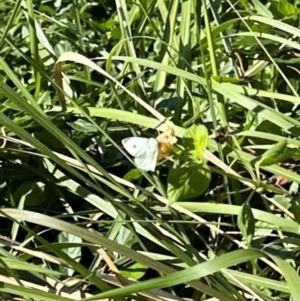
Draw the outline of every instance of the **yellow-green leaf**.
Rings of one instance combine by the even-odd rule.
[[[206,127],[201,125],[200,126],[192,125],[185,133],[183,139],[183,145],[185,148],[190,154],[198,159],[202,159],[204,151],[207,145],[208,141],[208,133]]]
[[[168,181],[168,196],[169,204],[179,201],[191,199],[200,195],[205,192],[210,182],[211,177],[211,173],[206,164],[194,164],[190,166],[173,169],[169,172]]]

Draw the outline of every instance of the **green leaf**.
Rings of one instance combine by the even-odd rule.
[[[260,177],[259,170],[260,166],[268,166],[281,162],[291,156],[291,152],[290,151],[287,147],[287,139],[283,139],[279,141],[279,142],[269,149],[261,156],[256,159],[255,160],[255,167],[258,180]]]
[[[265,17],[272,18],[273,18],[273,14],[271,12],[265,5],[260,2],[262,1],[256,0],[252,0],[253,2],[253,4],[258,14]]]
[[[22,199],[24,202],[26,207],[29,206],[38,206],[44,203],[49,202],[50,192],[51,188],[50,190],[45,183],[36,181],[26,181],[21,184],[16,191],[14,195],[14,199],[18,202]]]
[[[287,144],[287,140],[285,139],[283,139],[269,149],[264,153],[256,164],[258,165],[256,166],[267,166],[275,164],[281,162],[282,160],[287,158],[288,151]]]
[[[136,262],[129,266],[120,268],[120,274],[126,278],[128,279],[132,279],[137,280],[141,278],[145,274],[147,270],[147,266],[144,265],[140,263]]]
[[[183,145],[188,152],[193,156],[199,159],[202,159],[204,151],[207,145],[208,141],[208,133],[206,127],[201,125],[199,126],[193,125],[186,131],[183,137]]]
[[[60,232],[58,236],[58,241],[61,243],[67,243],[80,244],[83,242],[82,241],[81,237],[65,232]],[[77,246],[79,247],[72,247],[64,249],[63,250],[67,255],[78,262],[80,261],[82,253],[81,250],[81,246]],[[61,265],[60,267],[59,265],[59,270],[64,273],[66,273],[70,276],[72,276],[74,272],[74,270]]]
[[[169,172],[168,181],[168,196],[169,204],[171,204],[178,201],[191,199],[195,197],[200,196],[207,188],[210,182],[211,177],[211,173],[206,164],[194,164],[190,166],[173,169]]]
[[[290,294],[290,299],[296,301],[300,301],[299,294],[300,278],[297,271],[293,268],[291,264],[276,256],[272,256],[271,258],[275,263],[283,274],[283,275],[288,286],[290,290],[291,296]]]
[[[244,7],[245,11],[250,12],[248,13],[252,13],[252,9],[251,2],[247,0],[241,0],[239,1],[242,6]]]
[[[135,169],[131,169],[124,177],[124,179],[128,181],[132,181],[138,179],[142,176],[142,174],[139,169],[133,168]]]
[[[123,226],[122,226],[118,228],[118,232],[116,238],[115,237],[116,242],[124,246],[128,247],[132,247],[132,246],[136,241],[134,234],[134,233],[125,227]]]
[[[96,127],[94,125],[87,121],[82,119],[79,119],[74,122],[67,122],[72,128],[79,132],[88,133],[96,133],[98,131]]]
[[[255,230],[255,222],[253,213],[248,201],[246,201],[242,206],[242,207],[238,215],[238,226],[248,246],[250,247]]]
[[[292,205],[290,209],[291,213],[293,213],[296,221],[299,225],[300,223],[300,197],[299,196],[295,197],[292,201]]]
[[[287,195],[282,195],[276,194],[278,195],[274,195],[273,198],[281,207],[288,210],[291,206],[291,202],[290,197],[285,196]]]
[[[286,0],[282,0],[278,1],[271,1],[270,9],[275,16],[279,18],[285,17],[298,14],[298,10],[297,9],[294,5],[290,3]]]
[[[297,194],[299,190],[299,183],[295,182],[292,182],[291,186],[290,184],[289,192],[292,196],[292,194]]]
[[[255,260],[264,256],[266,254],[260,251],[251,249],[252,250],[239,250],[220,255],[220,256],[213,259],[173,273],[162,277],[157,277],[154,279],[143,281],[138,283],[104,292],[93,296],[93,298],[103,299],[106,298],[114,298],[117,296],[132,294],[138,292],[148,290],[153,288],[157,289],[167,287],[173,287],[176,285],[189,282],[212,274],[218,272],[222,269],[248,261]]]
[[[241,84],[245,84],[246,82],[246,80],[245,79],[233,78],[228,77],[224,76],[212,76],[212,77],[216,82],[220,83],[224,83]]]
[[[280,127],[268,120],[263,120],[263,121],[259,123],[259,124],[255,129],[255,131],[261,132],[268,133],[280,136],[281,135],[281,131]],[[259,137],[252,137],[251,140],[254,144],[260,144],[258,145],[265,144],[272,144],[273,142],[273,141],[265,139],[263,139]]]

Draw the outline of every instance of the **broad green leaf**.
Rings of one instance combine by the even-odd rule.
[[[24,203],[25,207],[30,206],[38,206],[48,201],[49,201],[50,193],[49,195],[50,190],[45,183],[41,182],[31,181],[27,181],[22,183],[16,191],[14,195],[14,199],[18,202],[23,198]]]
[[[87,121],[83,119],[78,119],[74,122],[68,122],[69,125],[74,129],[79,132],[88,133],[96,133],[98,131],[96,127],[94,125]]]
[[[183,145],[185,148],[190,154],[198,159],[202,159],[204,151],[207,145],[208,141],[208,133],[206,127],[201,125],[199,126],[193,125],[186,131],[183,137]]]
[[[194,164],[190,166],[173,169],[169,172],[168,181],[168,198],[169,204],[179,201],[184,200],[188,200],[201,195],[207,188],[210,182],[211,177],[211,173],[206,164]]]
[[[135,263],[131,265],[126,267],[120,268],[120,274],[125,277],[129,279],[132,279],[137,280],[141,278],[146,273],[147,269],[148,268],[144,265],[140,263]]]
[[[274,195],[273,199],[283,208],[285,209],[289,209],[291,205],[291,203],[290,198],[285,195],[280,195],[276,194],[278,195]]]
[[[279,127],[270,121],[268,120],[263,120],[263,121],[259,123],[259,124],[255,129],[255,131],[273,134],[276,135],[281,135],[281,131],[280,127]],[[273,141],[260,138],[261,137],[254,137],[250,140],[256,144],[272,144],[273,142]]]
[[[270,9],[276,17],[280,18],[298,14],[298,10],[297,9],[294,5],[290,3],[286,0],[281,0],[279,1],[271,1]]]
[[[16,103],[9,99],[9,100],[6,101],[1,105],[7,108],[12,109],[18,111],[22,111]]]
[[[289,193],[292,194],[297,194],[299,189],[299,184],[295,182],[292,182],[292,183],[289,189]]]
[[[122,226],[118,229],[118,233],[115,239],[116,242],[123,245],[124,246],[131,247],[136,241],[136,239],[133,232],[126,228],[127,227]]]
[[[255,230],[255,225],[254,216],[251,208],[248,201],[246,201],[242,206],[240,211],[238,215],[238,226],[248,246],[250,247]]]
[[[61,243],[76,243],[80,244],[83,242],[82,241],[81,237],[74,235],[70,233],[65,232],[61,232],[58,236],[58,241]],[[81,246],[77,246],[79,247],[71,247],[63,250],[68,256],[75,260],[79,262],[81,258],[82,253],[81,252]],[[59,268],[60,271],[68,274],[68,276],[72,276],[74,272],[74,270],[61,265]]]
[[[272,233],[273,229],[271,224],[264,221],[258,220],[257,220],[255,224],[255,230],[254,239],[264,237],[267,239],[270,234]],[[254,216],[255,218],[255,212],[254,212],[251,210]]]
[[[130,170],[124,177],[125,180],[130,181],[135,180],[141,177],[142,175],[142,174],[139,169],[134,168]]]
[[[286,159],[288,151],[287,144],[287,140],[285,139],[283,139],[269,149],[264,153],[256,164],[258,166],[267,166],[275,164],[280,162],[284,159]]]

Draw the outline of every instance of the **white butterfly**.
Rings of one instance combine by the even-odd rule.
[[[125,139],[122,139],[122,143],[127,152],[134,157],[135,164],[139,169],[147,171],[154,171],[156,167],[157,163],[158,156],[159,150],[159,142],[154,138],[131,137]]]

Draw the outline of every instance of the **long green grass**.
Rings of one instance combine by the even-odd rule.
[[[299,300],[299,177],[298,173],[300,121],[299,115],[299,9],[294,1],[132,1],[27,1],[7,1],[0,5],[1,24],[0,139],[1,179],[0,300],[98,300],[102,299],[169,300]],[[164,130],[168,120],[173,122],[177,142],[171,155],[160,162],[154,172],[140,171],[122,146],[121,139],[131,136],[155,137]]]

